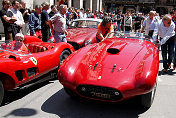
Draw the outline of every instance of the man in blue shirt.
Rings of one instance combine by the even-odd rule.
[[[41,26],[41,21],[40,14],[42,10],[42,6],[40,5],[36,5],[35,8],[35,12],[31,13],[29,17],[29,24],[30,34],[31,36],[35,36],[41,39],[42,39]]]

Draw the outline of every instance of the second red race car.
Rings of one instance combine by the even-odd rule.
[[[57,70],[65,58],[66,59],[73,51],[74,53],[74,49],[70,44],[62,42],[60,43],[49,43],[43,42],[39,39],[35,37],[31,36],[25,36],[24,43],[24,45],[27,49],[16,50],[14,46],[15,46],[14,42],[10,42],[9,44],[3,43],[0,47],[0,67],[1,65],[0,72],[0,104],[2,103],[4,96],[4,91],[9,90],[11,90],[17,87],[19,87],[27,83],[34,81],[40,77],[53,71]]]

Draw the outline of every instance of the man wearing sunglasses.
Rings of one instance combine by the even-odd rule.
[[[165,73],[166,73],[169,71],[167,70],[171,68],[171,63],[173,58],[174,50],[174,42],[175,30],[174,32],[175,28],[175,25],[173,21],[172,20],[172,16],[171,16],[167,14],[167,15],[164,16],[161,21],[159,21],[155,29],[154,30],[153,37],[154,45],[155,43],[158,47],[161,46],[162,55],[163,61],[163,68],[165,69],[161,70]],[[157,43],[157,34],[159,38],[159,43]]]

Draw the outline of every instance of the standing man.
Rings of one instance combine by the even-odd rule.
[[[21,7],[20,11],[22,14],[24,21],[25,24],[23,25],[22,30],[23,35],[29,35],[30,34],[29,27],[29,23],[28,25],[29,21],[28,22],[29,19],[30,11],[31,10],[26,8],[26,4],[24,0],[21,1],[22,9]]]
[[[50,34],[50,28],[48,24],[49,17],[49,13],[48,15],[47,11],[49,8],[50,4],[47,2],[43,2],[42,5],[43,9],[41,13],[41,25],[42,39],[43,42],[47,42],[48,38],[49,40]]]
[[[150,10],[149,15],[144,21],[144,23],[143,23],[141,32],[143,33],[143,31],[145,31],[145,35],[147,35],[151,37],[152,37],[155,27],[158,21],[155,17],[155,13],[157,13],[155,11],[151,11]]]
[[[30,34],[31,36],[35,36],[39,38],[40,39],[42,39],[41,26],[41,21],[40,14],[42,11],[42,6],[40,5],[36,5],[35,7],[35,11],[34,12],[30,14],[29,19],[29,24]]]
[[[171,66],[172,58],[173,60],[174,46],[174,42],[175,30],[174,32],[175,28],[175,25],[173,21],[172,22],[172,17],[168,14],[164,16],[161,21],[160,20],[154,30],[153,36],[153,40],[154,42],[157,46],[161,46],[162,55],[163,61],[163,68],[165,69],[161,70],[165,73],[167,73]],[[160,38],[160,42],[158,44],[157,41],[156,42],[157,34]],[[168,58],[167,56],[168,54]]]
[[[58,11],[54,16],[50,18],[48,22],[51,29],[51,33],[52,33],[55,39],[55,41],[56,43],[61,42],[67,42],[66,38],[65,34],[66,35],[68,34],[66,30],[66,17],[63,15],[65,14],[67,10],[67,6],[65,5],[60,5]],[[54,29],[53,27],[52,23],[53,24],[54,22]]]
[[[21,31],[21,29],[25,23],[24,24],[24,20],[22,14],[18,9],[20,8],[20,5],[18,1],[16,0],[14,0],[12,3],[12,8],[10,9],[13,14],[13,16],[18,20],[14,22],[16,24],[13,29],[14,29],[15,35]]]
[[[14,15],[10,12],[8,12],[8,10],[11,4],[9,0],[3,0],[2,3],[3,7],[1,11],[0,9],[0,16],[4,27],[5,39],[6,42],[13,41],[13,36],[14,36],[12,28],[12,25],[17,19],[12,16]]]
[[[142,23],[143,20],[141,16],[142,14],[143,13],[138,13],[137,16],[134,21],[134,26],[135,32],[140,32]]]
[[[174,45],[175,49],[174,52],[174,56],[173,63],[174,63],[173,67],[175,70],[176,66],[176,35],[175,35],[174,39],[174,43],[175,47]],[[176,8],[174,8],[173,11],[172,20],[176,26],[176,9]],[[175,28],[175,33],[176,31],[176,27]]]
[[[130,12],[128,11],[125,17],[124,18],[124,25],[125,31],[131,31],[132,29],[132,17]]]

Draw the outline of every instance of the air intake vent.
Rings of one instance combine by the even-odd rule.
[[[115,48],[111,48],[107,49],[107,52],[112,54],[116,54],[120,52],[120,50]]]

